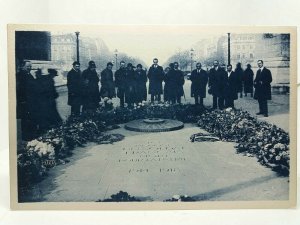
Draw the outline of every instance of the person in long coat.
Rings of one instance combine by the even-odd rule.
[[[239,82],[239,78],[237,74],[236,73],[232,71],[232,66],[233,65],[229,64],[227,66],[227,75],[225,78],[224,97],[225,95],[225,107],[227,108],[229,107],[234,108],[234,100],[238,99]]]
[[[253,96],[253,86],[254,74],[250,64],[247,64],[247,68],[245,69],[243,77],[244,85],[244,93],[246,97],[249,92],[251,95],[252,98]]]
[[[107,62],[107,67],[101,73],[101,83],[100,96],[103,98],[107,97],[110,99],[111,99],[116,96],[115,91],[115,84],[113,78],[113,74],[112,69],[113,65],[110,61],[108,64]]]
[[[38,111],[37,115],[39,130],[40,133],[58,125],[62,122],[62,120],[58,112],[56,107],[56,103],[55,99],[58,98],[58,94],[55,88],[55,84],[53,78],[57,75],[57,71],[52,69],[39,69],[36,73],[36,80],[39,91],[38,92],[36,104],[38,107]]]
[[[195,99],[195,104],[198,105],[199,103],[199,98],[200,100],[200,105],[203,106],[203,99],[206,98],[206,88],[208,81],[208,75],[206,71],[202,69],[201,68],[201,63],[197,63],[196,65],[196,69],[192,71],[190,79],[192,83],[191,84],[191,97],[194,97]]]
[[[224,95],[223,91],[224,87],[224,80],[222,77],[226,76],[226,72],[224,69],[220,68],[219,63],[216,59],[214,62],[213,69],[212,67],[209,71],[209,79],[208,86],[209,88],[208,93],[212,95],[213,97],[213,109],[216,109],[218,106],[220,110],[224,108]]]
[[[235,70],[236,71],[234,71],[238,79],[237,83],[238,93],[240,94],[240,98],[242,98],[243,94],[242,96],[243,88],[243,76],[244,72],[242,68],[241,63],[237,63]]]
[[[140,103],[147,100],[147,89],[146,85],[147,81],[147,77],[146,73],[143,69],[142,65],[140,64],[138,64],[135,72],[136,88],[135,86],[136,94],[136,103]]]
[[[159,59],[155,58],[153,60],[153,65],[150,67],[147,75],[149,79],[149,93],[151,96],[151,102],[155,101],[153,100],[160,101],[161,101],[161,94],[163,93],[162,84],[164,78],[164,74],[163,67],[159,66],[158,64],[158,60]]]
[[[120,67],[115,73],[115,86],[117,89],[117,96],[120,100],[120,107],[124,107],[125,99],[126,81],[126,66],[124,61],[121,61],[120,63]]]
[[[32,65],[30,61],[22,61],[20,66],[20,70],[16,73],[16,87],[17,119],[21,119],[21,130],[22,140],[27,141],[31,140],[37,137],[37,120],[36,116],[37,108],[36,104],[37,90],[37,86],[35,78],[31,75],[31,71]]]
[[[258,115],[262,114],[266,117],[268,117],[268,109],[267,100],[271,100],[271,89],[272,75],[270,70],[264,67],[263,62],[262,60],[258,60],[257,64],[258,64],[259,69],[257,71],[256,76],[254,82],[254,86],[255,90],[254,95],[254,99],[258,100],[259,106],[259,112],[256,114]]]
[[[169,92],[169,85],[168,78],[168,74],[172,67],[173,70],[174,68],[174,64],[172,63],[170,63],[169,66],[167,66],[164,70],[164,83],[163,92],[164,102],[169,102],[170,100],[168,92]]]
[[[179,69],[179,65],[178,62],[174,62],[174,75],[172,81],[173,79],[173,88],[171,85],[170,89],[174,91],[175,93],[176,102],[180,104],[181,102],[181,97],[184,96],[184,91],[183,86],[185,82],[184,77],[184,76],[183,72]]]
[[[100,100],[99,83],[100,80],[96,71],[96,66],[94,61],[90,61],[89,63],[89,67],[81,73],[84,80],[84,86],[83,95],[84,93],[83,100],[83,111],[95,112],[97,108],[99,105]]]
[[[83,92],[82,94],[84,83],[80,69],[80,63],[76,61],[73,64],[73,68],[68,72],[67,77],[68,98],[68,103],[71,107],[71,116],[79,116],[82,104],[82,98]]]
[[[127,65],[126,72],[126,76],[125,74],[126,80],[125,98],[125,102],[129,105],[127,106],[132,107],[136,100],[136,89],[135,91],[136,85],[136,78],[134,68],[133,70],[134,66],[130,63],[128,63]]]

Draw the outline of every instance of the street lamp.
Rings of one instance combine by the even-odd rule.
[[[229,65],[231,61],[230,52],[230,33],[228,33],[228,65]]]
[[[75,32],[76,36],[76,40],[77,54],[77,61],[79,64],[79,36],[80,32],[77,31]]]
[[[118,62],[117,58],[118,54],[118,50],[116,49],[115,48],[114,55],[115,53],[116,63],[116,71],[118,68]]]
[[[190,50],[191,64],[191,71],[192,73],[193,66],[193,62],[194,50],[192,47]]]

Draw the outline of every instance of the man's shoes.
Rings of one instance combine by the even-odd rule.
[[[264,117],[268,117],[268,114],[264,114]]]
[[[257,115],[262,115],[263,113],[262,112],[258,112],[258,113],[255,114]]]

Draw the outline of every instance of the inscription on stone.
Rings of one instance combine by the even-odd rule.
[[[176,162],[183,162],[187,160],[184,153],[184,146],[175,146],[171,144],[167,144],[155,143],[146,142],[145,145],[139,144],[129,147],[123,147],[120,157],[117,160],[118,163],[127,163],[132,165],[128,171],[128,173],[133,174],[137,174],[153,172],[164,173],[175,173],[181,171],[176,166]]]

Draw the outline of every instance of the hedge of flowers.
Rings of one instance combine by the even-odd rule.
[[[238,143],[236,147],[238,153],[243,153],[248,156],[256,156],[261,164],[269,167],[283,175],[288,175],[289,173],[290,158],[289,149],[289,134],[277,126],[264,122],[259,121],[247,112],[240,110],[234,110],[230,108],[220,111],[211,111],[203,113],[198,121],[198,125],[205,130],[217,136],[220,140],[231,141]]]
[[[199,119],[199,115],[203,112],[203,109],[192,105],[171,105],[167,103],[163,104],[161,103],[151,104],[147,101],[134,106],[133,108],[113,108],[112,103],[107,100],[98,109],[95,113],[87,113],[78,117],[70,118],[60,126],[49,130],[38,138],[28,142],[24,142],[18,149],[18,175],[19,187],[28,186],[41,180],[46,174],[48,169],[58,164],[63,164],[69,161],[67,157],[71,155],[74,148],[78,146],[83,146],[89,142],[94,142],[98,144],[108,144],[122,140],[125,136],[118,134],[107,134],[103,131],[111,130],[119,127],[117,124],[125,123],[135,119],[156,117],[177,119],[186,122],[195,122]]]
[[[243,153],[248,156],[256,156],[259,162],[285,175],[289,175],[289,135],[281,129],[265,122],[260,122],[246,111],[229,109],[223,110],[208,110],[198,106],[187,104],[188,105],[161,103],[151,104],[148,102],[143,102],[130,108],[113,108],[108,99],[95,113],[89,114],[85,114],[76,118],[70,118],[60,126],[49,130],[38,138],[29,142],[23,143],[18,149],[18,174],[19,186],[27,186],[40,180],[44,177],[48,169],[56,165],[68,162],[67,157],[71,155],[73,149],[77,146],[83,146],[89,142],[94,142],[100,144],[107,144],[122,140],[124,137],[119,134],[108,134],[103,131],[119,128],[117,124],[125,123],[137,119],[158,117],[161,118],[176,119],[186,123],[197,123],[200,127],[216,136],[219,140],[228,141],[233,141],[237,143],[237,153]],[[190,138],[193,141],[217,141],[214,137],[199,133]]]

